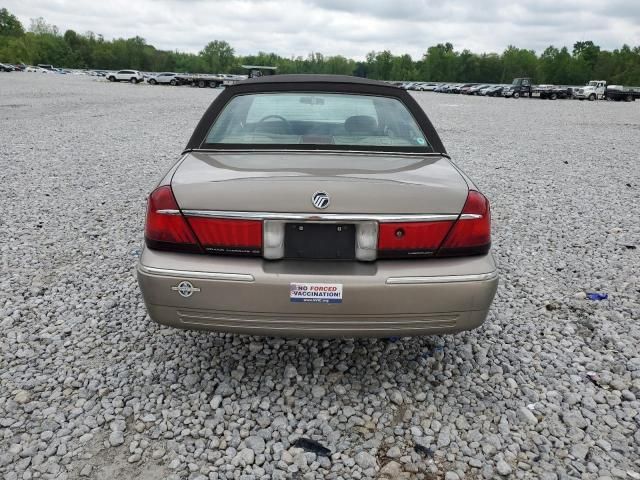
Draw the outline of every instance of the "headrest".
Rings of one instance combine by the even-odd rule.
[[[346,131],[351,134],[360,135],[372,135],[376,133],[377,127],[377,122],[373,117],[364,115],[355,115],[357,116],[352,116],[346,119],[344,125]]]

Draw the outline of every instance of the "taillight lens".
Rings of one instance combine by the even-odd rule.
[[[148,200],[148,204],[145,228],[145,240],[148,247],[154,249],[187,252],[201,252],[197,240],[180,211],[170,186],[161,186],[152,192]]]
[[[459,218],[445,240],[437,255],[440,256],[456,256],[486,254],[489,251],[491,243],[491,228],[490,205],[486,197],[479,192],[475,191],[469,191],[467,199]]]
[[[380,223],[379,227],[378,248],[378,257],[381,258],[427,256],[433,256],[438,249],[454,222],[452,221],[436,221],[433,222]]]
[[[188,222],[204,249],[210,253],[233,255],[260,255],[262,250],[262,221],[250,220],[223,219],[200,217],[186,217]]]
[[[399,258],[422,257],[461,256],[485,254],[489,251],[491,243],[490,232],[490,208],[488,200],[480,193],[476,191],[469,191],[465,204],[459,218],[455,221],[414,222],[396,223],[379,223],[378,258]]]
[[[257,256],[262,254],[262,220],[241,220],[218,218],[196,217],[185,217],[180,210],[170,186],[164,185],[154,190],[149,199],[144,235],[147,247],[158,250],[168,250],[174,252],[183,252],[202,253],[204,248],[205,252],[226,255],[250,255]]]
[[[247,255],[260,256],[262,249],[262,221],[209,218],[203,217],[185,217],[179,208],[170,186],[160,186],[149,196],[145,232],[145,239],[147,247],[154,249],[180,252],[201,253],[205,251],[209,253],[232,255]]]

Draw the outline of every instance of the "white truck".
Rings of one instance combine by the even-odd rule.
[[[599,99],[604,99],[606,95],[607,87],[607,82],[602,80],[590,80],[588,84],[583,87],[578,88],[573,90],[574,98],[581,100],[589,99],[589,101],[593,101]]]

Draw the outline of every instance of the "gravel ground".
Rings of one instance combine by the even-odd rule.
[[[495,253],[501,268],[501,284],[490,318],[482,328],[461,335],[397,340],[281,340],[172,330],[149,323],[133,274],[141,240],[146,194],[177,157],[216,90],[105,83],[89,77],[0,74],[0,197],[5,199],[0,219],[2,274],[0,278],[0,476],[6,480],[38,478],[94,479],[419,478],[454,480],[480,478],[585,479],[640,478],[640,303],[640,225],[636,209],[640,199],[640,105],[623,103],[495,99],[416,93],[455,159],[493,201]],[[608,292],[608,301],[589,301],[585,292]],[[330,449],[328,454],[298,440],[308,438]]]

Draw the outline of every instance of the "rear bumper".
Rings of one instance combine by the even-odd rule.
[[[377,337],[421,335],[451,333],[476,328],[484,322],[496,291],[498,276],[492,254],[461,259],[389,260],[371,263],[353,262],[268,261],[254,258],[236,258],[160,252],[144,248],[137,270],[138,280],[149,315],[156,322],[174,327],[271,336],[338,337]],[[343,296],[341,303],[297,303],[290,300],[290,283],[305,283],[342,284]],[[181,295],[177,286],[188,281],[193,288],[188,296]]]

